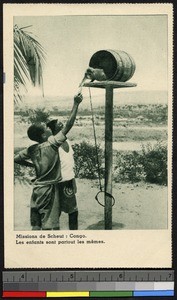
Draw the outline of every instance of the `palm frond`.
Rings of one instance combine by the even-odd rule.
[[[16,79],[16,84],[18,81],[18,85],[26,86],[27,79],[29,81],[34,85],[39,85],[43,88],[43,68],[45,64],[46,60],[46,53],[44,49],[38,41],[32,37],[32,35],[22,30],[32,25],[28,26],[19,29],[16,24],[14,27],[14,76]],[[14,83],[15,86],[15,80]]]
[[[28,66],[26,60],[24,58],[20,49],[16,43],[14,43],[14,76],[24,85],[26,85],[26,81],[29,80],[30,80]]]
[[[14,78],[14,96],[15,104],[17,104],[21,102],[22,100],[22,95],[20,91],[21,82],[19,81],[18,80],[15,76]]]
[[[32,27],[32,25],[27,25],[29,26],[21,27],[20,30],[27,28]]]

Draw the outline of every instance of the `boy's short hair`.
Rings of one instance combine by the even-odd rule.
[[[49,127],[51,130],[53,134],[55,129],[55,125],[56,125],[58,120],[56,119],[54,119],[52,120],[48,122],[47,121],[47,125],[46,123],[47,127]]]
[[[41,135],[45,132],[44,127],[43,125],[39,124],[34,124],[30,126],[27,131],[28,137],[32,140],[38,142],[40,142],[41,138]]]

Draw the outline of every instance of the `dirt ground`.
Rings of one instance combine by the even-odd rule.
[[[166,229],[168,220],[167,217],[167,187],[144,183],[131,184],[123,184],[115,183],[113,186],[113,195],[116,201],[112,209],[112,214],[113,230],[140,229]],[[96,193],[99,191],[98,182],[94,180],[77,179],[77,186],[78,190],[77,195],[77,199],[79,211],[79,230],[104,230],[104,207],[98,204],[95,198]],[[14,230],[30,230],[30,198],[32,189],[31,185],[21,184],[17,182],[15,185],[15,222]],[[60,230],[68,230],[68,214],[62,213],[60,220]],[[100,199],[101,203],[104,199]]]

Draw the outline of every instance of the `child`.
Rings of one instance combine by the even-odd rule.
[[[69,141],[68,140],[64,142],[63,143],[59,149],[59,155],[61,166],[61,171],[62,179],[59,183],[58,186],[59,190],[60,208],[60,212],[63,211],[68,214],[69,220],[69,229],[72,230],[77,230],[78,228],[78,210],[75,193],[76,195],[76,187],[74,169],[74,165],[73,150],[71,145]],[[51,128],[52,133],[54,136],[59,133],[62,129],[63,128],[63,124],[56,119],[54,119],[47,123],[47,127]]]
[[[34,181],[34,186],[31,199],[31,222],[32,230],[38,230],[42,229],[44,230],[59,229],[59,193],[57,183],[62,180],[61,173],[61,167],[58,153],[58,149],[66,139],[66,135],[70,130],[74,124],[76,117],[79,105],[83,98],[81,94],[74,97],[74,104],[69,118],[65,125],[59,133],[54,136],[49,128],[40,124],[34,124],[30,126],[27,133],[29,138],[37,143],[24,150],[20,151],[15,157],[14,162],[26,166],[34,166],[36,173],[36,178]],[[30,159],[32,163],[27,161]]]

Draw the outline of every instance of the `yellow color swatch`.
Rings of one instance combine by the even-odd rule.
[[[70,291],[72,292],[47,292],[47,297],[89,297],[89,292],[84,292],[86,291],[80,292],[76,292],[72,291],[74,292]]]

